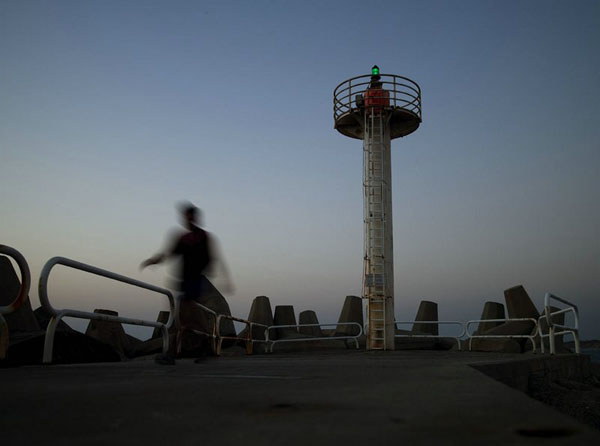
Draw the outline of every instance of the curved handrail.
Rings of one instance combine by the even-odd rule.
[[[555,340],[555,336],[565,334],[571,334],[574,339],[576,353],[580,355],[579,324],[579,311],[577,306],[567,300],[546,292],[544,300],[544,314],[540,317],[540,321],[545,318],[548,329],[548,334],[540,333],[540,338],[549,337],[550,354],[556,354]],[[572,312],[574,316],[574,327],[571,327],[553,322],[553,316],[567,313]],[[550,306],[550,300],[555,300],[568,306],[568,307],[558,311],[552,312]],[[542,341],[542,353],[544,353],[544,345]],[[556,328],[563,330],[556,332]]]
[[[29,267],[27,262],[20,252],[13,248],[5,245],[0,245],[0,254],[12,257],[16,262],[19,268],[21,276],[21,282],[19,292],[17,296],[13,301],[13,302],[6,306],[0,306],[0,315],[3,315],[11,313],[18,309],[26,299],[29,293],[31,282],[31,277]]]
[[[421,107],[421,91],[419,85],[407,77],[391,74],[380,74],[380,80],[383,89],[389,92],[390,108],[402,109],[415,114],[420,120],[422,116]],[[359,108],[356,102],[356,95],[364,94],[367,90],[370,84],[371,75],[361,75],[346,80],[342,82],[335,87],[333,101],[334,121],[337,122],[339,118],[355,109]]]
[[[269,347],[268,350],[272,354],[275,344],[283,342],[296,342],[311,341],[334,340],[353,340],[357,349],[359,348],[358,338],[363,335],[363,329],[362,325],[356,322],[339,322],[337,323],[317,323],[307,324],[285,325],[276,325],[268,326],[265,331]],[[295,338],[273,339],[274,340],[269,339],[269,331],[273,329],[284,328],[320,327],[325,326],[348,326],[353,325],[359,328],[357,335],[313,336]]]
[[[252,339],[252,323],[245,319],[240,318],[225,314],[219,314],[217,317],[217,321],[216,323],[218,340],[217,345],[217,355],[220,355],[221,351],[222,343],[223,339],[241,340],[245,341],[246,345],[246,354],[252,354],[252,348],[253,344]],[[222,335],[220,332],[220,323],[221,319],[225,319],[242,323],[246,324],[246,333],[245,337],[233,336]]]
[[[140,325],[154,327],[161,329],[163,337],[163,352],[167,353],[169,345],[169,337],[168,330],[173,323],[176,306],[173,295],[169,290],[109,271],[63,257],[54,257],[47,261],[41,272],[39,281],[38,290],[40,302],[43,308],[52,316],[47,328],[44,347],[43,362],[49,364],[52,360],[53,344],[56,327],[61,319],[66,316],[85,319],[118,322],[135,325]],[[166,295],[169,300],[170,311],[169,318],[166,323],[108,315],[99,313],[93,313],[69,309],[55,309],[51,304],[48,297],[47,286],[50,273],[54,267],[59,264],[93,274]]]
[[[536,353],[536,347],[535,338],[539,332],[539,326],[538,321],[534,318],[504,318],[500,319],[484,319],[470,320],[465,323],[465,327],[466,335],[469,340],[469,352],[471,349],[473,338],[527,338],[531,341],[533,348],[533,353]],[[528,335],[510,334],[493,335],[485,334],[477,334],[469,332],[469,326],[477,323],[477,324],[489,322],[516,322],[514,321],[533,322],[533,333]]]
[[[175,322],[177,329],[176,341],[177,351],[179,354],[181,350],[182,333],[185,329],[199,335],[206,336],[212,339],[211,344],[214,352],[217,352],[217,340],[218,336],[217,329],[217,324],[218,314],[213,310],[192,299],[184,299],[188,302],[194,305],[212,316],[212,322],[211,333],[200,330],[196,327],[190,326],[183,326],[180,321],[180,313],[179,308],[176,312],[176,317]],[[176,301],[180,303],[182,299],[180,296]]]

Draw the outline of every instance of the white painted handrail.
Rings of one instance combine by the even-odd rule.
[[[471,351],[471,342],[473,338],[529,338],[533,346],[533,352],[536,353],[536,347],[535,338],[537,335],[539,330],[538,321],[533,318],[508,318],[506,319],[487,319],[471,320],[466,322],[465,327],[466,334],[469,339],[469,351]],[[474,334],[469,332],[469,326],[476,323],[495,322],[512,322],[514,321],[528,321],[533,323],[533,333],[528,335],[516,335],[512,334],[498,335]]]
[[[457,341],[459,350],[462,350],[461,339],[466,333],[466,328],[464,323],[459,321],[395,321],[394,323],[397,329],[397,324],[414,324],[418,324],[422,323],[425,324],[448,325],[455,325],[460,326],[461,330],[459,334],[455,336],[451,336],[428,334],[414,334],[410,333],[404,334],[395,334],[395,338],[453,338]]]
[[[213,339],[213,348],[218,357],[221,353],[222,347],[222,342],[224,339],[241,340],[246,342],[246,350],[247,354],[252,354],[253,348],[253,344],[259,342],[269,342],[267,338],[267,334],[265,334],[265,340],[255,339],[252,336],[252,327],[256,326],[259,327],[268,328],[268,326],[226,314],[218,314],[213,310],[193,300],[190,300],[191,303],[212,315],[214,319],[211,333],[201,331],[192,327],[182,327],[197,334],[198,334],[210,337]],[[247,332],[244,337],[237,336],[229,336],[221,334],[220,328],[222,319],[225,319],[235,321],[246,324]]]
[[[112,272],[63,257],[52,257],[44,266],[40,275],[39,284],[39,297],[41,305],[51,316],[46,332],[43,357],[43,363],[52,363],[53,344],[56,328],[61,319],[65,316],[84,319],[117,322],[128,324],[154,327],[161,329],[163,340],[163,353],[168,352],[169,342],[168,330],[173,323],[174,316],[177,312],[176,304],[172,294],[169,290]],[[55,309],[50,303],[47,290],[48,279],[52,268],[58,264],[128,284],[159,293],[168,297],[170,309],[169,319],[166,323],[87,312],[71,309]]]
[[[544,347],[543,338],[548,337],[550,346],[550,354],[556,354],[555,341],[555,336],[559,335],[570,334],[573,336],[574,340],[576,353],[580,355],[579,324],[579,316],[578,307],[574,304],[566,300],[546,292],[544,300],[544,314],[540,317],[540,321],[545,318],[548,328],[548,334],[540,333],[542,339],[541,346],[543,354],[544,352]],[[574,327],[570,327],[562,324],[557,324],[552,321],[554,315],[573,313],[574,317]],[[552,312],[550,306],[550,301],[552,300],[560,302],[568,306],[567,308]],[[555,330],[559,328],[559,332]]]
[[[217,355],[220,355],[221,351],[222,341],[225,339],[237,340],[241,340],[245,341],[247,354],[252,354],[252,332],[251,328],[252,324],[250,321],[232,316],[224,314],[219,314],[216,321],[218,339],[217,344]],[[246,324],[246,333],[245,337],[235,336],[228,336],[220,334],[220,321],[223,319],[240,322]]]
[[[200,330],[196,327],[188,326],[183,326],[181,323],[180,311],[178,309],[175,320],[175,325],[177,330],[176,339],[177,351],[179,354],[181,350],[182,334],[185,329],[199,335],[210,337],[213,351],[216,353],[217,349],[217,322],[218,314],[213,310],[191,299],[185,299],[186,301],[191,303],[195,306],[206,312],[212,316],[212,323],[211,332],[205,332]],[[181,306],[181,301],[184,300],[181,296],[176,299],[179,304],[179,309]]]
[[[353,340],[357,349],[359,349],[358,339],[363,333],[363,327],[358,322],[339,322],[337,323],[327,323],[323,324],[319,323],[313,324],[283,325],[273,325],[268,327],[265,331],[269,347],[268,350],[272,354],[275,344],[285,342],[321,341],[342,340]],[[350,325],[357,326],[359,330],[357,335],[322,336],[316,337],[309,336],[296,338],[276,339],[269,339],[269,333],[271,329],[288,328],[317,327],[336,326],[348,326]]]

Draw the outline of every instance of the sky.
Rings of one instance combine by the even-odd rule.
[[[162,249],[177,226],[176,203],[188,199],[202,209],[205,227],[217,239],[235,287],[226,297],[234,314],[245,318],[255,295],[269,295],[272,305],[294,305],[296,311],[315,309],[321,322],[336,322],[346,295],[360,295],[362,264],[362,142],[342,136],[333,129],[333,89],[346,78],[367,74],[375,63],[382,72],[410,77],[421,86],[423,122],[415,133],[392,142],[392,173],[396,319],[412,321],[421,299],[438,302],[440,320],[479,319],[485,300],[504,302],[503,290],[522,283],[540,310],[546,291],[571,300],[580,307],[582,339],[600,338],[600,7],[598,1],[282,1],[208,1],[2,1],[0,12],[0,242],[18,249],[27,259],[34,277],[30,297],[37,308],[37,282],[44,263],[53,256],[64,256],[162,286],[169,285],[169,266],[138,270],[139,262]],[[153,318],[166,305],[159,295],[58,266],[49,280],[50,300],[56,308],[110,308],[125,316]]]

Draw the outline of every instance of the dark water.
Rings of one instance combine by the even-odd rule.
[[[591,361],[593,362],[600,363],[600,349],[590,349],[582,348],[581,351],[584,354],[590,355],[591,357]]]

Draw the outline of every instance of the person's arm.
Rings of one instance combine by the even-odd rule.
[[[153,256],[143,261],[140,265],[140,270],[142,270],[148,266],[152,265],[159,264],[166,260],[170,257],[176,254],[178,249],[179,243],[179,238],[174,237],[169,244],[169,248],[164,251]]]
[[[222,283],[220,283],[219,289],[226,294],[233,294],[235,291],[233,283],[226,263],[225,263],[220,244],[213,236],[209,240],[211,259],[210,265],[206,272],[207,276],[212,277],[210,276],[218,277]]]
[[[158,264],[164,261],[167,257],[164,253],[160,253],[143,261],[140,265],[140,269],[142,270],[148,266]]]

